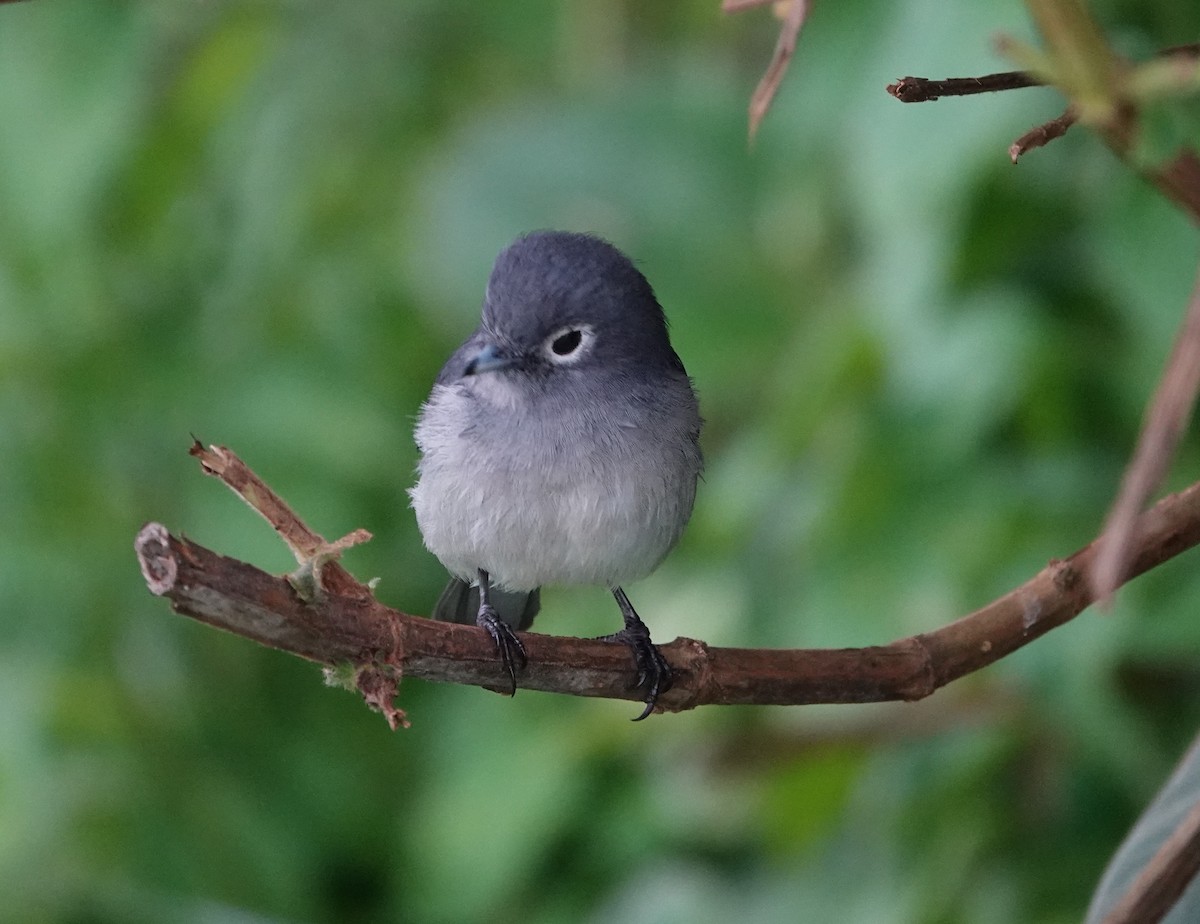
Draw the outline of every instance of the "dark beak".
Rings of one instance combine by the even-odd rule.
[[[474,375],[486,372],[500,370],[514,365],[515,360],[505,355],[494,345],[487,344],[467,362],[464,371],[464,375]]]

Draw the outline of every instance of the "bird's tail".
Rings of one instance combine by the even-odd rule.
[[[456,577],[451,579],[436,604],[432,615],[434,619],[470,625],[474,625],[479,608],[479,589]],[[517,631],[525,631],[530,627],[540,608],[540,588],[527,592],[513,592],[501,590],[493,587],[489,593],[490,602],[502,620]]]

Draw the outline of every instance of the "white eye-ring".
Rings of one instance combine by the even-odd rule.
[[[589,325],[572,325],[561,329],[550,335],[544,343],[544,352],[553,363],[567,365],[577,362],[588,353],[595,338],[594,330]]]

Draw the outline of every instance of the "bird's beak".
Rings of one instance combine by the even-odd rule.
[[[464,372],[467,375],[474,375],[486,372],[498,370],[510,367],[516,363],[514,359],[505,355],[493,344],[487,344],[467,362]]]

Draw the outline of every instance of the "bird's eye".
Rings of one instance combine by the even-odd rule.
[[[582,341],[582,333],[578,330],[571,330],[554,339],[551,344],[551,348],[555,354],[565,357],[574,352],[578,348]]]
[[[561,329],[552,334],[545,342],[545,352],[549,359],[556,364],[570,364],[579,360],[587,353],[594,336],[591,326],[582,325],[577,327],[569,327]]]

